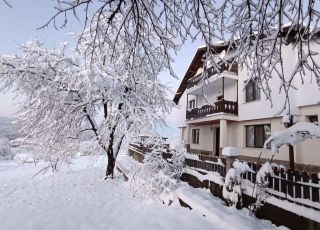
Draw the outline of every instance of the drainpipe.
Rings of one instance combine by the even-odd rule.
[[[290,143],[289,148],[289,154],[290,168],[293,172],[294,170],[294,148]],[[289,126],[288,128],[292,126],[293,124],[293,116],[290,116],[290,121]]]
[[[290,143],[289,145],[289,166],[292,171],[294,171],[294,148]],[[293,124],[293,117],[294,116],[290,115],[290,120],[289,122],[285,122],[284,124],[285,128],[288,128],[292,126]]]

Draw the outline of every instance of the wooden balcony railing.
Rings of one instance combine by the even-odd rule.
[[[228,101],[224,100],[220,100],[220,101],[214,103],[214,105],[205,105],[200,108],[195,108],[191,110],[187,110],[186,114],[186,118],[187,120],[200,118],[205,117],[208,115],[219,113],[224,113],[229,114],[238,115],[238,103],[236,102]]]
[[[194,86],[199,84],[199,83],[203,78],[204,77],[202,73],[201,73],[197,75],[188,80],[187,87],[188,89]],[[230,68],[230,65],[224,65],[220,66],[220,73],[226,70],[227,70],[231,72],[238,73],[238,66],[235,64],[233,64]],[[207,79],[209,79],[213,76],[219,72],[212,67],[208,69],[206,73],[207,73]]]

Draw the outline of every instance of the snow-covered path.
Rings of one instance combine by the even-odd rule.
[[[34,179],[30,178],[41,168],[41,164],[37,167],[30,165],[19,168],[10,167],[3,171],[0,171],[0,229],[3,230],[34,230],[39,229],[44,230],[48,229],[53,230],[70,229],[85,230],[92,229],[96,230],[101,229],[128,229],[132,230],[137,229],[216,229],[214,225],[197,213],[184,208],[174,208],[163,205],[153,201],[148,201],[138,196],[134,196],[127,183],[123,181],[120,177],[114,180],[104,181],[102,177],[104,173],[102,165],[103,161],[90,168],[86,168],[87,161],[77,160],[73,172],[63,172],[52,175],[41,176]]]

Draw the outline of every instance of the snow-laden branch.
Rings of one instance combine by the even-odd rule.
[[[270,143],[272,152],[274,154],[278,152],[281,146],[286,145],[294,145],[300,142],[302,142],[308,139],[313,139],[320,138],[320,126],[316,125],[312,123],[299,122],[287,129],[281,131],[275,132],[266,140],[264,144],[264,148],[266,148]]]
[[[64,19],[61,26],[65,26],[71,14],[80,19],[76,11],[85,10],[83,31],[79,35],[79,46],[85,42],[88,48],[84,54],[88,57],[99,56],[105,45],[112,47],[113,51],[111,59],[116,62],[118,56],[126,52],[128,56],[127,63],[128,68],[134,69],[134,59],[140,59],[141,50],[151,62],[151,68],[155,67],[152,47],[158,47],[163,59],[163,65],[175,76],[172,66],[173,56],[188,39],[195,40],[198,36],[203,40],[208,48],[208,56],[211,60],[214,68],[219,72],[219,62],[226,61],[216,57],[216,53],[222,46],[228,52],[236,50],[231,61],[247,69],[249,79],[256,79],[259,86],[268,99],[272,102],[271,91],[283,91],[285,96],[285,104],[290,104],[289,92],[293,85],[294,80],[298,77],[304,82],[308,71],[312,72],[313,83],[320,85],[320,64],[316,57],[315,44],[319,44],[320,31],[318,27],[320,19],[319,1],[287,0],[259,0],[255,1],[239,0],[210,1],[180,0],[88,0],[57,0],[56,13],[45,26],[52,23],[56,26],[56,19],[61,17]],[[296,50],[297,59],[290,75],[286,77],[283,61],[284,47],[289,45]],[[274,77],[280,79],[280,84],[275,87],[270,82]],[[89,32],[92,39],[86,39]]]

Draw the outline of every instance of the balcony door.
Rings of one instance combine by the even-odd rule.
[[[214,149],[216,157],[217,156],[219,156],[220,148],[220,127],[217,127],[215,130],[215,149]]]

